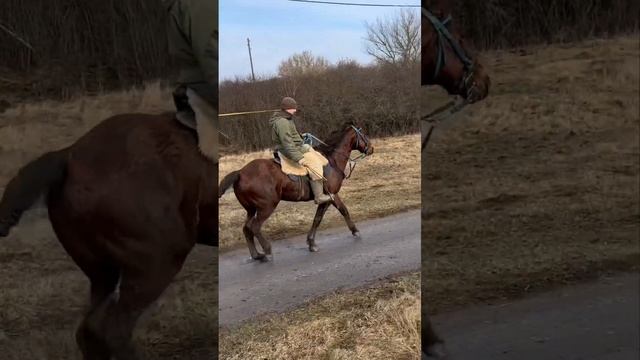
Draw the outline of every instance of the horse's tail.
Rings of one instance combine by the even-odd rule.
[[[228,189],[235,184],[235,183],[239,178],[240,171],[238,170],[239,171],[234,171],[226,175],[221,182],[219,186],[219,198],[223,196]]]
[[[43,194],[48,194],[49,189],[54,185],[60,183],[65,179],[66,173],[68,149],[64,149],[58,151],[50,152],[45,154],[21,168],[16,176],[12,178],[5,188],[0,204],[0,237],[6,237],[12,227],[18,223],[23,212],[27,210],[33,206]]]

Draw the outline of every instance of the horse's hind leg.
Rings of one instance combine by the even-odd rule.
[[[162,293],[168,286],[181,267],[186,254],[175,254],[179,260],[178,264],[169,254],[161,261],[157,258],[145,264],[144,268],[140,267],[123,273],[119,289],[119,296],[109,298],[104,311],[103,325],[105,330],[105,339],[109,348],[117,360],[139,360],[139,354],[132,341],[133,330],[140,316]]]
[[[337,208],[342,215],[346,222],[348,227],[354,236],[359,237],[360,233],[355,224],[352,220],[348,211],[345,205],[342,201],[338,194],[334,194],[334,199],[333,203],[336,208]]]
[[[319,251],[315,243],[315,237],[317,229],[323,218],[330,204],[330,203],[326,202],[318,205],[316,213],[314,219],[312,227],[307,236],[307,241],[309,249],[312,253],[313,252]]]
[[[96,253],[93,246],[97,243],[95,234],[86,228],[83,224],[74,222],[66,217],[65,211],[59,202],[50,201],[50,216],[53,227],[61,243],[75,262],[89,279],[91,284],[89,308],[77,329],[75,335],[76,340],[85,360],[107,360],[111,359],[111,354],[104,340],[100,327],[100,306],[115,291],[119,278],[119,272],[117,268],[104,259],[103,254]]]
[[[273,258],[272,257],[271,244],[269,240],[264,237],[261,231],[261,227],[273,212],[275,210],[275,206],[271,206],[266,208],[258,209],[256,216],[250,221],[250,228],[253,233],[259,241],[261,246],[264,251],[266,256],[265,260],[269,261],[269,257]]]
[[[93,359],[104,360],[110,360],[111,354],[106,343],[103,338],[103,334],[99,331],[100,315],[100,307],[114,292],[117,286],[119,276],[119,272],[115,269],[109,266],[105,266],[92,273],[87,274],[91,282],[91,291],[90,308],[80,324],[76,332],[76,340],[85,360]]]
[[[154,226],[147,226],[145,235],[137,237],[134,242],[138,246],[125,248],[115,254],[119,255],[117,260],[121,268],[119,291],[118,296],[109,298],[104,311],[103,325],[105,340],[115,359],[120,360],[134,360],[139,358],[135,347],[132,341],[132,334],[137,321],[142,314],[162,293],[180,270],[187,255],[193,247],[195,238],[189,235],[182,221],[177,214],[173,217],[165,215],[161,221],[156,222]],[[130,243],[129,239],[119,239],[121,244]]]
[[[256,260],[260,260],[264,259],[264,254],[258,252],[256,248],[254,238],[254,234],[251,229],[250,223],[254,217],[256,212],[255,209],[251,210],[252,209],[247,209],[247,217],[245,223],[243,227],[243,233],[245,237],[250,253],[252,259]]]

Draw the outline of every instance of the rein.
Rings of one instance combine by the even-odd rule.
[[[424,151],[425,148],[437,123],[445,120],[461,110],[470,103],[466,100],[455,102],[457,101],[451,101],[444,105],[436,109],[430,113],[422,117],[420,121],[427,121],[430,125],[429,129],[425,137],[422,141],[421,147],[421,151]]]

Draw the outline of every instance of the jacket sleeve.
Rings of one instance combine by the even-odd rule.
[[[164,4],[169,12],[168,36],[170,53],[177,58],[188,59],[188,66],[196,69],[197,73],[190,75],[200,81],[204,81],[217,88],[218,80],[218,12],[217,1],[211,0],[164,0]]]
[[[281,118],[274,122],[274,131],[279,140],[281,146],[281,150],[284,155],[288,158],[296,162],[303,158],[304,156],[299,146],[295,143],[294,138],[295,134],[292,134],[289,127],[288,120]]]
[[[189,9],[192,20],[192,44],[194,54],[205,76],[206,81],[210,84],[214,85],[218,83],[218,10],[217,1],[209,0],[191,0]]]

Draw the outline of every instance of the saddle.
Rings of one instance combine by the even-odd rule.
[[[298,200],[302,199],[306,194],[312,194],[311,189],[310,179],[308,174],[303,175],[299,175],[291,173],[288,173],[283,170],[283,162],[278,151],[273,151],[273,157],[272,161],[278,165],[281,169],[288,177],[292,181],[298,184]],[[327,169],[329,165],[325,165],[323,168],[323,174],[326,178],[327,174]],[[304,173],[307,173],[306,169]]]
[[[302,172],[298,173],[293,173],[290,171],[288,172],[283,169],[283,161],[280,156],[280,153],[277,151],[273,151],[273,159],[272,159],[281,169],[292,181],[297,182],[304,181],[308,183],[310,180],[306,170],[305,170],[303,174]],[[288,168],[291,169],[291,167]]]

